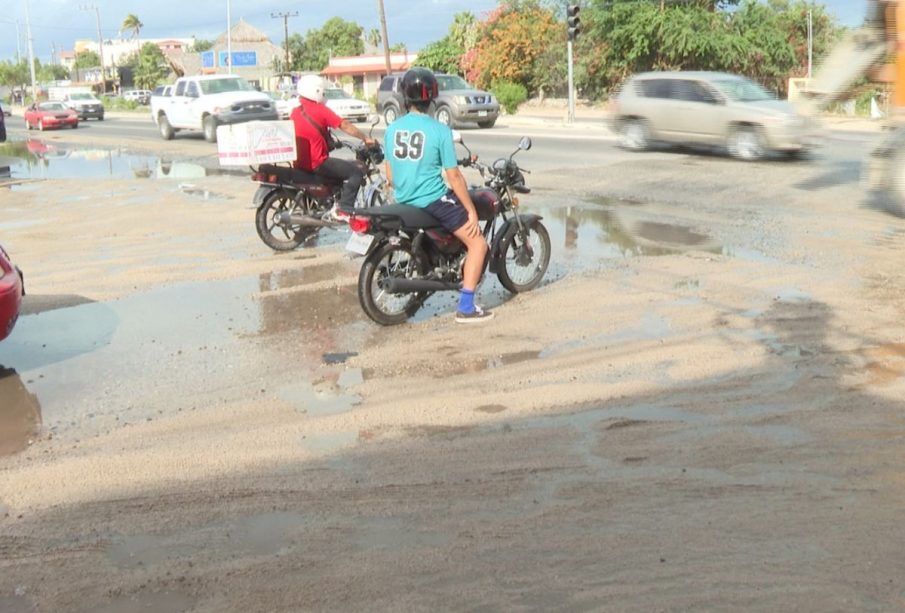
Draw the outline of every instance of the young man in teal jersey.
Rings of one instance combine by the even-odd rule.
[[[458,166],[451,130],[426,114],[432,101],[438,94],[438,83],[432,72],[424,68],[412,68],[403,75],[402,89],[409,112],[389,125],[385,133],[386,171],[388,182],[393,189],[397,203],[422,208],[438,219],[442,226],[457,237],[465,246],[467,251],[463,267],[463,281],[456,317],[458,323],[470,323],[489,320],[494,314],[474,304],[474,294],[483,270],[485,258],[489,248],[480,230],[477,213],[468,191],[467,184]]]

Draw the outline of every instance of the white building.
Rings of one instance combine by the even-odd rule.
[[[138,51],[139,46],[150,42],[156,44],[164,54],[180,53],[191,49],[195,42],[195,38],[167,39],[137,38],[139,39],[108,39],[103,41],[103,63],[107,69],[121,65],[128,56]],[[75,56],[82,52],[89,51],[100,54],[98,40],[75,40],[73,53],[64,52],[60,54],[61,64],[71,70],[74,63]]]

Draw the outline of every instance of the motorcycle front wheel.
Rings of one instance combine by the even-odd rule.
[[[500,247],[503,259],[502,264],[497,275],[502,285],[512,293],[520,293],[534,289],[539,284],[547,269],[551,254],[551,242],[546,228],[538,220],[525,227],[523,231],[517,229],[504,240]]]
[[[394,277],[415,278],[422,276],[427,268],[421,257],[412,251],[411,246],[405,243],[396,245],[387,243],[373,251],[365,259],[360,272],[358,284],[358,293],[361,306],[370,319],[381,325],[388,326],[403,323],[419,309],[428,294],[420,293],[391,294],[385,289],[387,280]]]
[[[296,248],[306,240],[317,233],[318,228],[296,225],[292,226],[280,224],[280,217],[283,212],[289,212],[306,213],[304,206],[294,200],[294,195],[287,190],[277,189],[269,194],[258,208],[256,214],[256,229],[259,236],[266,245],[277,251],[288,251]]]

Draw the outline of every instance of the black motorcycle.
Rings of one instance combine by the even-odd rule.
[[[435,291],[460,290],[463,277],[463,264],[466,253],[465,245],[452,234],[444,230],[434,217],[422,209],[404,205],[388,205],[375,209],[356,211],[349,223],[353,232],[346,249],[365,256],[358,280],[358,296],[362,308],[371,319],[381,325],[399,324],[411,317]],[[459,161],[460,165],[478,169],[486,186],[469,190],[482,225],[482,232],[490,247],[484,269],[497,275],[502,285],[512,293],[528,292],[539,284],[548,267],[551,253],[550,237],[538,214],[519,214],[517,194],[528,194],[531,190],[525,186],[524,172],[513,159],[518,151],[531,149],[531,139],[523,136],[516,151],[507,158],[500,158],[489,166],[482,163],[468,151],[468,157]],[[465,146],[457,134],[456,142]]]
[[[286,165],[264,164],[253,169],[252,180],[260,183],[252,201],[257,208],[255,219],[257,233],[265,244],[277,251],[292,250],[316,235],[321,228],[343,226],[344,222],[333,220],[329,215],[335,203],[339,201],[342,189],[342,181],[331,182],[323,177]],[[382,205],[385,201],[385,183],[380,167],[384,159],[383,149],[379,143],[369,146],[360,142],[354,146],[337,138],[339,146],[353,149],[356,161],[366,170],[363,183],[356,197],[355,208],[360,209]]]

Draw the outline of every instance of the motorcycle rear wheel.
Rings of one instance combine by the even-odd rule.
[[[269,194],[258,208],[255,219],[257,233],[265,244],[276,251],[288,251],[296,248],[309,238],[316,234],[318,229],[313,227],[293,226],[286,226],[279,223],[280,215],[284,212],[306,213],[305,208],[294,200],[293,194],[284,189],[277,189]]]
[[[497,275],[502,285],[512,293],[519,293],[529,291],[537,287],[544,275],[548,267],[551,254],[551,243],[548,232],[540,221],[536,221],[526,226],[523,233],[518,229],[503,240],[501,246],[503,261]]]
[[[384,282],[391,277],[415,278],[425,274],[427,267],[420,255],[413,252],[409,244],[403,243],[396,245],[387,243],[372,252],[366,258],[359,273],[358,294],[360,303],[367,316],[380,325],[389,326],[403,323],[417,311],[428,294],[424,293],[390,294],[384,290]]]

